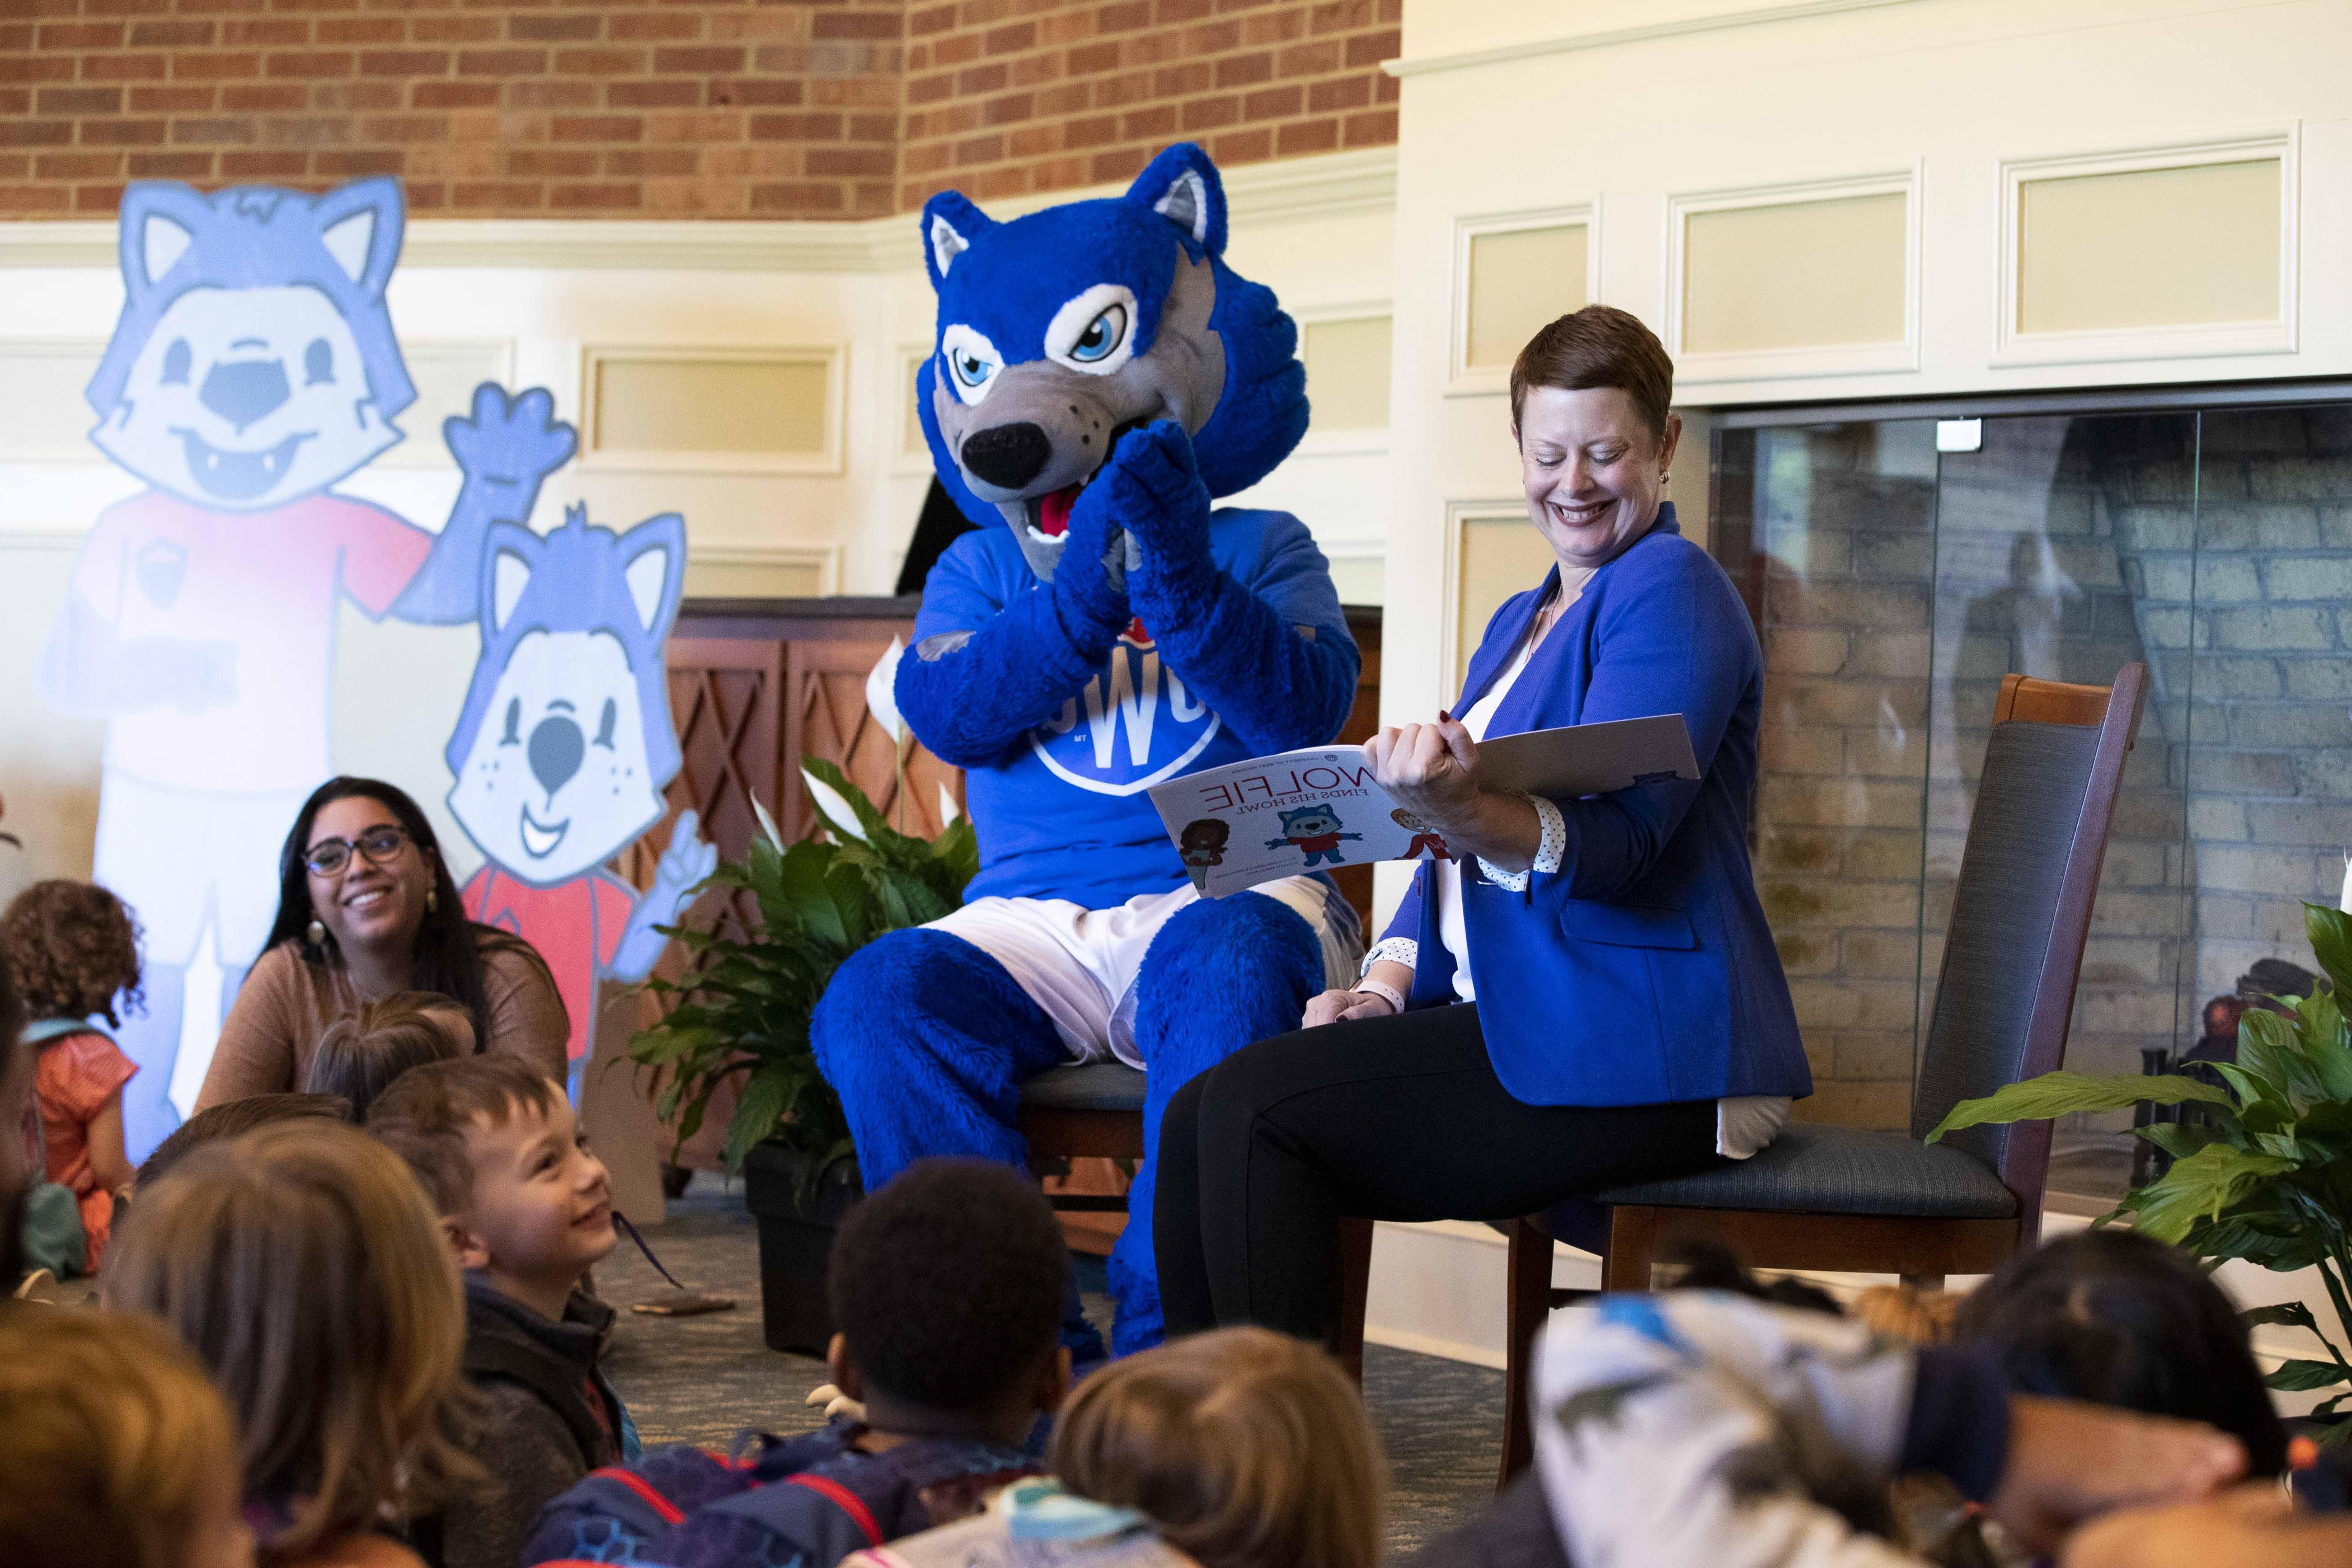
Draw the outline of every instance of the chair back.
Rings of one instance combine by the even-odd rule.
[[[2135,739],[2145,695],[2147,667],[2136,661],[2120,670],[2111,689],[2006,677],[2000,688],[1960,868],[1914,1103],[1912,1135],[1924,1138],[1957,1102],[2061,1067],[2093,903],[2126,755]],[[2050,1148],[2051,1123],[2044,1121],[1963,1129],[1944,1140],[1991,1166],[2018,1197],[2027,1241],[2036,1233]]]

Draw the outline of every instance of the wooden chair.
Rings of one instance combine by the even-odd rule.
[[[1910,1134],[1795,1122],[1757,1157],[1682,1179],[1606,1188],[1510,1225],[1504,1483],[1532,1461],[1529,1352],[1548,1312],[1579,1292],[1555,1291],[1550,1283],[1555,1237],[1600,1253],[1607,1290],[1647,1290],[1654,1260],[1678,1241],[1697,1237],[1724,1243],[1760,1268],[1898,1274],[1906,1283],[1939,1289],[1946,1275],[1984,1273],[2036,1241],[2053,1131],[2047,1121],[1969,1128],[1931,1145],[1920,1142],[1958,1101],[2059,1068],[2112,814],[2144,702],[2147,667],[2131,663],[2108,689],[2006,676],[2000,686],[1946,939],[1941,972],[1915,1094]]]
[[[1024,1084],[1017,1119],[1034,1162],[1082,1157],[1140,1160],[1144,1152],[1143,1110],[1145,1074],[1120,1063],[1106,1062],[1053,1068]],[[1342,1321],[1336,1353],[1342,1365],[1360,1383],[1362,1373],[1363,1334],[1372,1230],[1369,1220],[1343,1220],[1342,1254]],[[1080,1212],[1124,1209],[1124,1197],[1055,1196],[1051,1199],[1057,1209]]]

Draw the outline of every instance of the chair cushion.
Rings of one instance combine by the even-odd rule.
[[[2017,1214],[2017,1200],[1986,1164],[1957,1149],[1918,1142],[1902,1133],[1791,1122],[1771,1144],[1752,1158],[1681,1179],[1618,1185],[1586,1194],[1597,1204],[1796,1213],[1869,1215],[1937,1218],[2011,1218]]]
[[[1146,1077],[1142,1071],[1115,1061],[1055,1068],[1032,1078],[1022,1086],[1020,1103],[1022,1109],[1141,1112],[1144,1105]]]

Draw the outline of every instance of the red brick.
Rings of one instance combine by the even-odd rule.
[[[983,35],[982,47],[985,54],[1001,55],[1024,52],[1034,47],[1037,42],[1036,28],[1034,23],[1024,22],[991,29]]]
[[[221,26],[220,43],[228,47],[289,47],[304,46],[312,42],[311,22],[299,16],[268,18],[226,20]]]
[[[353,123],[348,116],[305,115],[265,120],[256,128],[259,138],[264,143],[279,146],[318,147],[347,144],[352,140]]]
[[[1286,124],[1278,129],[1276,142],[1278,155],[1287,157],[1330,152],[1338,148],[1339,125],[1336,119],[1319,119]]]
[[[394,110],[403,107],[404,84],[391,80],[357,79],[353,80],[315,82],[309,88],[310,109],[334,110]]]
[[[214,88],[208,85],[159,87],[133,86],[129,93],[129,108],[131,112],[141,114],[205,112],[214,108],[216,95]]]
[[[1354,37],[1346,41],[1345,62],[1349,68],[1375,68],[1384,60],[1394,58],[1401,52],[1401,32],[1394,28],[1377,33]]]
[[[0,116],[21,117],[31,113],[32,95],[29,89],[20,88],[0,89]],[[4,174],[0,174],[0,178],[9,177]]]
[[[549,16],[515,16],[507,19],[508,37],[518,41],[552,42],[573,42],[593,40],[603,36],[602,18],[593,14]]]
[[[323,150],[312,154],[313,173],[341,180],[378,175],[400,175],[405,169],[405,152],[395,147],[360,150]]]
[[[956,80],[956,97],[972,98],[1001,90],[1007,83],[1009,73],[1005,65],[1000,62],[966,69],[958,73]]]
[[[90,216],[110,215],[119,211],[124,187],[118,183],[100,185],[79,186],[74,189],[74,208],[76,212]]]
[[[215,39],[215,26],[211,20],[191,19],[143,21],[133,24],[130,28],[128,41],[132,47],[200,47],[211,45]]]
[[[691,107],[702,102],[705,89],[700,82],[689,79],[611,82],[604,89],[605,105],[614,108],[661,108]]]
[[[1393,108],[1383,108],[1349,115],[1344,122],[1343,138],[1345,145],[1350,148],[1392,145],[1397,140],[1398,110]]]
[[[451,189],[450,199],[452,207],[537,210],[544,205],[544,190],[534,183],[503,182],[455,184]]]
[[[558,184],[551,193],[550,205],[552,209],[608,211],[631,209],[639,206],[642,197],[639,186],[631,181],[589,184]]]
[[[316,24],[316,41],[320,44],[382,45],[404,43],[408,37],[408,23],[404,17],[324,17]]]
[[[1219,134],[1211,142],[1209,149],[1212,157],[1221,165],[1226,165],[1262,161],[1273,156],[1273,131],[1268,128],[1259,128]]]
[[[956,24],[956,5],[950,4],[930,6],[909,13],[907,21],[907,32],[908,36],[927,35],[948,30]]]
[[[542,50],[518,47],[464,50],[456,56],[456,69],[460,76],[531,77],[543,73],[547,68],[548,55]]]
[[[749,209],[755,214],[836,215],[845,205],[844,195],[837,184],[804,182],[754,184],[750,191]]]
[[[592,151],[524,148],[508,151],[503,157],[505,172],[510,176],[550,177],[578,177],[593,175],[597,168],[597,154]]]
[[[581,110],[593,110],[600,105],[601,89],[594,81],[569,79],[509,81],[503,86],[502,100],[506,107],[512,109]]]
[[[702,16],[686,13],[646,12],[614,15],[607,19],[607,36],[615,40],[667,42],[696,38],[701,36],[704,24]]]
[[[1310,113],[1334,113],[1367,106],[1371,100],[1370,81],[1365,77],[1359,75],[1334,79],[1311,84],[1307,89],[1307,108]]]
[[[109,87],[104,88],[43,89],[36,95],[37,112],[62,116],[93,116],[118,114],[121,109],[122,89]]]
[[[121,175],[123,171],[125,155],[120,153],[79,152],[63,153],[43,153],[32,160],[34,176],[43,180],[68,182],[101,180]]]
[[[1182,105],[1181,121],[1183,131],[1188,133],[1232,125],[1239,120],[1239,100],[1237,96],[1191,100]]]
[[[870,39],[898,39],[900,35],[900,18],[895,12],[822,10],[813,17],[812,36],[819,40]]]
[[[1336,41],[1318,41],[1285,47],[1276,56],[1278,74],[1286,77],[1324,75],[1339,69],[1341,59],[1341,45]]]
[[[709,101],[714,105],[732,105],[749,108],[794,107],[805,102],[805,88],[798,81],[751,79],[710,83]]]
[[[1141,173],[1155,149],[1147,146],[1138,146],[1096,154],[1088,162],[1087,184],[1129,183]]]
[[[694,174],[698,162],[698,149],[679,146],[676,147],[613,149],[602,153],[603,172],[609,177],[635,179]]]
[[[642,139],[643,121],[639,117],[614,115],[587,115],[583,116],[560,116],[553,121],[552,136],[558,142],[633,142]]]
[[[0,81],[23,82],[70,82],[76,74],[76,59],[67,55],[46,56],[29,53],[14,56],[0,56]]]
[[[217,81],[258,78],[261,74],[261,55],[254,52],[207,54],[178,54],[172,58],[172,79],[180,81],[206,80]]]
[[[226,151],[219,155],[221,179],[231,181],[280,180],[299,177],[307,171],[308,154],[298,151],[269,151],[246,152]]]
[[[658,74],[724,75],[742,71],[745,64],[745,52],[740,47],[702,46],[661,47],[654,51],[653,69]]]
[[[210,151],[131,154],[128,174],[132,178],[150,178],[207,181],[213,177],[217,154]]]
[[[80,125],[79,142],[82,146],[154,146],[163,144],[166,122],[160,119],[114,119],[82,121]],[[0,122],[0,139],[4,139],[10,127]],[[38,126],[47,122],[34,121],[21,123]]]
[[[17,184],[0,184],[0,216],[16,217],[29,216],[54,216],[65,215],[70,209],[70,192],[67,187]]]
[[[410,100],[414,106],[422,109],[488,108],[496,106],[499,100],[499,85],[494,81],[470,82],[429,79],[416,82],[410,88]]]
[[[806,166],[810,174],[845,177],[866,176],[887,177],[894,173],[896,154],[894,148],[868,149],[850,147],[811,147],[806,155]]]
[[[255,123],[246,117],[231,118],[182,118],[173,121],[171,128],[171,141],[177,145],[235,143],[248,143],[256,138]]]
[[[81,62],[81,77],[84,81],[150,82],[163,80],[167,71],[168,57],[160,51],[132,54],[109,54],[84,56]]]
[[[1243,95],[1242,118],[1244,122],[1267,122],[1293,118],[1302,111],[1305,95],[1303,89],[1295,83],[1264,89]]]
[[[1193,61],[1160,68],[1152,73],[1151,96],[1156,99],[1188,99],[1209,91],[1213,85],[1213,67],[1207,61]]]
[[[411,19],[409,38],[416,44],[456,44],[486,43],[498,39],[502,32],[497,17],[466,16],[421,16]]]
[[[265,63],[265,75],[275,79],[296,79],[315,81],[323,79],[349,77],[353,71],[356,58],[351,53],[311,52],[278,53],[268,56]]]
[[[300,83],[229,83],[222,85],[217,93],[218,107],[224,111],[264,113],[302,110],[308,104],[308,91]]]
[[[37,31],[37,47],[45,51],[69,52],[107,49],[120,47],[124,40],[125,26],[119,22],[47,22],[40,25]]]
[[[446,115],[407,113],[370,115],[362,121],[359,132],[365,141],[384,145],[446,141],[449,133],[449,121]]]
[[[1003,138],[998,134],[960,141],[952,149],[953,161],[958,167],[966,167],[989,163],[1001,160],[1003,154]]]
[[[1222,89],[1253,86],[1269,80],[1273,75],[1273,58],[1270,53],[1257,52],[1229,56],[1218,60],[1215,67],[1215,85]]]

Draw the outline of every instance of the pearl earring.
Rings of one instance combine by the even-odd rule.
[[[314,948],[323,948],[327,936],[327,932],[321,922],[314,918],[308,924],[305,934],[308,943]]]

